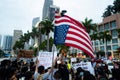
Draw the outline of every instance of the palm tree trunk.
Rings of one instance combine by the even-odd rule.
[[[37,57],[39,54],[39,38],[38,36],[38,41],[37,52]]]
[[[107,39],[105,39],[105,56],[107,59]]]
[[[47,35],[47,51],[49,51],[49,35]]]

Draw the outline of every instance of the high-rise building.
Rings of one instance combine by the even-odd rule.
[[[55,11],[59,12],[60,8],[54,5],[50,5],[49,9],[49,13],[48,17],[50,20],[54,20]]]
[[[107,49],[107,52],[111,52],[114,53],[114,50],[115,52],[120,45],[120,41],[119,41],[117,29],[120,29],[120,13],[116,13],[118,14],[114,14],[103,19],[104,20],[100,23],[99,23],[97,28],[99,32],[109,31],[109,35],[110,33],[112,37],[112,40],[107,42],[107,47],[106,44],[101,41],[97,40],[93,41],[93,43],[95,50],[102,51],[106,51]]]
[[[49,9],[49,18],[52,22],[54,19],[55,11],[58,11],[59,13],[60,8],[54,5],[51,5]],[[54,33],[52,32],[50,32],[49,37],[53,37],[52,38],[54,37]]]
[[[12,47],[14,46],[16,41],[18,41],[21,36],[22,34],[23,36],[23,34],[22,30],[14,30],[13,38]]]
[[[32,27],[36,27],[35,26],[37,23],[38,21],[39,23],[40,19],[39,17],[35,17],[34,19],[33,17],[32,23]]]
[[[0,35],[0,49],[1,47],[2,39],[2,35]]]
[[[45,20],[46,18],[49,19],[49,15],[50,11],[49,13],[50,9],[49,11],[51,5],[53,5],[53,0],[45,0],[44,2],[42,15],[42,20]],[[43,42],[46,38],[45,34],[41,35],[41,42]]]
[[[7,35],[5,37],[4,35],[3,42],[3,50],[6,51],[11,51],[12,49],[12,38],[14,37]]]
[[[49,17],[49,9],[52,4],[53,6],[53,0],[45,0],[43,8],[42,19],[43,21],[44,19]]]

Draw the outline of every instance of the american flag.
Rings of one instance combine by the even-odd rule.
[[[55,15],[55,19],[54,26],[55,24],[54,39],[54,43],[57,44],[65,44],[66,46],[70,46],[76,48],[77,48],[88,54],[91,58],[94,58],[95,57],[93,53],[94,51],[93,47],[92,46],[91,40],[87,32],[86,33],[86,29],[81,23],[74,19],[66,15],[62,16],[60,16],[57,12]]]

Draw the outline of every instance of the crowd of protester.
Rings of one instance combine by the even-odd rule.
[[[38,60],[34,61],[32,60],[28,61],[20,60],[16,59],[11,61],[12,60],[4,60],[0,62],[0,80],[120,80],[120,64],[119,62],[115,62],[113,63],[114,65],[113,69],[111,69],[111,72],[109,71],[108,66],[106,63],[102,62],[95,62],[91,60],[92,61],[88,60],[93,64],[96,63],[94,67],[94,71],[95,73],[94,75],[90,73],[91,72],[85,70],[80,67],[77,68],[75,72],[74,68],[73,70],[70,60],[69,61],[65,61],[61,59],[57,60],[59,59],[56,58],[52,66],[46,69],[45,70],[45,66],[41,65],[39,66],[37,65],[41,62]]]

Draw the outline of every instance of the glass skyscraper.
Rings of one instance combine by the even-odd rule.
[[[4,36],[3,41],[3,50],[6,51],[11,51],[12,49],[12,39],[13,37],[9,35],[5,35],[7,36]]]
[[[43,20],[44,20],[49,17],[49,9],[52,4],[53,6],[53,0],[45,0],[43,8],[42,19]]]

